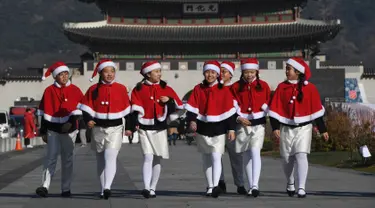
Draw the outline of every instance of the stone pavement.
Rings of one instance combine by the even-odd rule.
[[[264,158],[260,183],[261,196],[255,198],[236,195],[230,170],[228,156],[224,156],[224,167],[228,193],[216,199],[203,197],[206,185],[201,165],[201,157],[194,145],[189,146],[179,141],[177,145],[170,148],[171,159],[163,161],[162,174],[157,189],[157,199],[145,199],[139,194],[143,187],[141,168],[142,160],[141,150],[138,144],[124,144],[120,153],[118,161],[118,171],[112,188],[113,196],[108,200],[100,200],[96,195],[99,188],[99,183],[96,175],[95,156],[88,146],[83,148],[77,146],[75,160],[75,172],[72,187],[73,197],[68,199],[60,198],[60,182],[61,174],[59,166],[50,189],[50,196],[46,198],[39,198],[34,195],[35,188],[39,186],[41,180],[42,158],[44,154],[44,148],[38,148],[8,156],[0,155],[0,208],[25,208],[48,207],[55,208],[70,207],[89,208],[110,207],[148,207],[152,208],[183,207],[195,208],[208,207],[222,208],[229,207],[328,207],[337,206],[341,208],[348,207],[375,207],[375,176],[353,171],[310,165],[307,187],[308,196],[304,199],[292,198],[288,197],[284,190],[286,184],[283,174],[280,161],[272,158]]]

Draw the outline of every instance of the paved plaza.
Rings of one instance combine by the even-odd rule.
[[[171,159],[162,162],[162,174],[157,189],[157,198],[151,199],[145,199],[139,194],[143,187],[141,168],[143,161],[139,144],[124,144],[119,155],[117,174],[112,187],[113,195],[109,200],[98,199],[99,184],[96,174],[96,163],[94,155],[89,147],[76,147],[74,175],[71,198],[60,198],[60,183],[61,173],[59,165],[50,189],[50,194],[48,198],[39,198],[35,196],[35,189],[39,186],[41,181],[42,160],[45,152],[44,147],[24,150],[23,152],[13,152],[0,155],[0,208],[28,208],[45,207],[56,208],[75,207],[84,208],[109,207],[134,208],[138,207],[157,208],[178,207],[205,208],[212,207],[216,208],[265,207],[329,207],[336,206],[343,208],[375,207],[375,175],[347,170],[343,170],[312,165],[310,167],[307,186],[308,197],[304,199],[290,198],[285,192],[285,181],[280,160],[266,157],[262,158],[263,165],[260,183],[261,195],[257,198],[236,195],[236,188],[233,184],[228,156],[224,155],[224,169],[228,192],[217,199],[204,197],[204,193],[206,185],[201,163],[201,156],[197,151],[195,145],[189,146],[182,141],[178,141],[177,146],[170,147]]]

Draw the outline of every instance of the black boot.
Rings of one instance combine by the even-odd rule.
[[[144,198],[150,198],[150,191],[146,189],[143,189],[141,193],[142,194]]]
[[[176,140],[173,140],[173,144],[175,147],[176,143]]]
[[[155,190],[151,189],[150,190],[150,198],[156,198],[156,194]]]
[[[293,197],[295,194],[295,188],[294,190],[288,189],[288,185],[289,186],[293,185],[294,187],[294,184],[287,184],[287,186],[286,191],[289,197]]]
[[[247,195],[247,192],[244,186],[240,186],[238,187],[237,188],[237,193],[241,195]]]
[[[300,188],[297,190],[303,190],[304,193],[299,193],[299,191],[298,192],[298,198],[306,198],[306,191],[302,188]]]
[[[223,193],[226,193],[227,189],[226,188],[226,184],[224,180],[220,180],[218,185],[221,189]]]
[[[251,195],[256,198],[257,197],[259,196],[260,192],[257,187],[253,187],[252,190]]]
[[[63,197],[67,197],[65,198],[71,197],[71,194],[70,189],[69,191],[65,191],[61,193],[62,198]]]
[[[214,198],[218,198],[218,197],[222,192],[221,188],[219,186],[215,186],[217,187],[214,187],[212,191],[212,195],[210,195]]]
[[[36,194],[41,197],[47,197],[48,193],[48,192],[47,188],[43,187],[38,187],[36,190]]]
[[[168,140],[168,143],[170,147],[171,145],[171,140]]]
[[[106,199],[107,200],[111,195],[111,190],[107,189],[106,188],[103,192],[103,196],[105,200]]]

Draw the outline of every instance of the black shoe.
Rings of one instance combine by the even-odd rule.
[[[303,190],[305,193],[305,194],[299,194],[298,192],[298,198],[306,198],[306,193],[306,191],[302,188],[297,189],[299,190]]]
[[[176,141],[174,139],[173,141],[173,145],[175,146],[176,145]]]
[[[210,195],[214,198],[218,198],[218,197],[222,192],[221,188],[219,186],[215,186],[217,187],[214,187],[212,191],[212,195]]]
[[[143,189],[141,193],[142,194],[144,198],[150,198],[150,191],[146,189]]]
[[[211,197],[212,195],[212,187],[207,187],[206,190],[206,195],[207,197]],[[209,189],[211,189],[211,193],[208,193]]]
[[[106,188],[103,192],[103,198],[107,200],[108,200],[108,199],[111,195],[111,190],[107,189]]]
[[[287,186],[286,191],[289,197],[293,197],[295,194],[295,190],[289,190],[288,187],[289,185],[293,185],[294,187],[294,184],[287,184]]]
[[[36,194],[41,197],[47,197],[48,193],[48,192],[47,188],[43,187],[38,187],[36,190]]]
[[[171,141],[169,139],[168,143],[170,147],[171,145]]]
[[[226,184],[224,180],[220,180],[218,185],[224,194],[225,192],[226,194],[227,189],[226,188]]]
[[[247,192],[244,186],[240,186],[238,187],[237,188],[237,193],[241,195],[247,195]]]
[[[66,198],[71,197],[71,194],[70,189],[69,191],[65,191],[61,193],[62,198],[63,197],[68,197]]]
[[[150,188],[150,198],[156,198],[156,195],[155,190],[151,189]],[[152,195],[151,193],[152,191],[153,193]]]
[[[259,196],[260,191],[256,188],[258,187],[253,187],[251,193],[252,196],[256,198],[258,196]]]

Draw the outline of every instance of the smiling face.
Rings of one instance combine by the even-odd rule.
[[[242,71],[243,77],[243,79],[250,83],[256,78],[257,70],[253,69],[246,69],[248,70],[244,70]]]
[[[205,80],[210,84],[214,83],[217,79],[219,75],[218,74],[216,71],[212,70],[206,70],[204,73]]]
[[[299,71],[294,69],[291,65],[287,64],[286,67],[286,76],[288,80],[298,80],[298,77],[300,73]]]
[[[100,75],[103,81],[107,83],[111,83],[115,78],[115,73],[116,73],[114,68],[110,66],[103,68],[100,73]]]
[[[59,85],[63,86],[67,84],[69,80],[69,72],[65,71],[62,72],[57,75],[56,74],[55,80]]]
[[[153,70],[151,72],[147,73],[148,80],[153,83],[157,83],[160,82],[161,78],[161,69],[157,69]]]
[[[221,67],[221,79],[222,79],[224,83],[226,83],[230,82],[230,81],[232,77],[232,73],[231,75],[230,71],[223,67]]]

